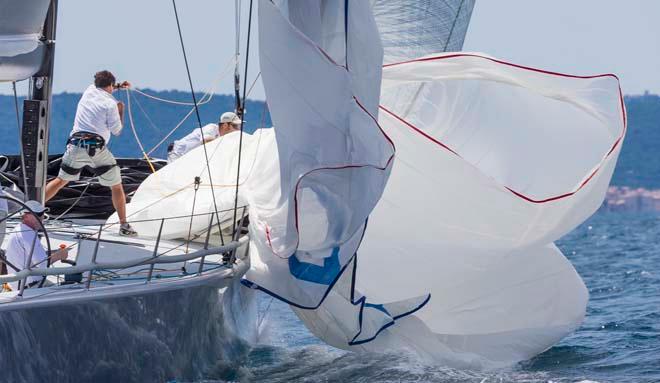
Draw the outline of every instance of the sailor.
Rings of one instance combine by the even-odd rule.
[[[226,134],[240,130],[241,119],[234,112],[224,112],[221,116],[218,124],[212,123],[205,125],[202,129],[204,138],[198,127],[181,139],[175,141],[168,146],[168,163],[172,163],[177,159],[195,148],[200,146]]]
[[[47,267],[48,259],[47,253],[42,244],[37,233],[42,227],[41,220],[47,209],[37,201],[31,200],[24,204],[30,209],[23,212],[20,224],[16,226],[8,237],[5,255],[9,271],[13,273],[27,267],[28,263],[33,267],[43,268]],[[65,249],[60,249],[50,254],[50,261],[54,262],[66,259],[69,252]],[[27,278],[27,287],[33,287],[41,282],[43,278],[38,276],[32,276]],[[15,290],[20,288],[18,281],[10,284],[11,289]]]
[[[73,128],[61,164],[58,176],[46,185],[46,201],[50,200],[61,189],[70,181],[78,180],[83,167],[90,167],[98,177],[100,184],[111,188],[113,206],[116,210],[120,221],[119,235],[136,236],[137,232],[126,222],[126,200],[122,184],[120,170],[113,155],[107,147],[111,134],[118,136],[123,127],[124,104],[113,97],[112,92],[116,89],[130,87],[130,83],[126,81],[120,84],[115,84],[115,77],[111,72],[104,70],[95,74],[94,83],[87,88],[78,104]]]

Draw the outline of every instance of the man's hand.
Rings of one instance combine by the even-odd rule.
[[[127,81],[123,81],[120,85],[119,83],[119,88],[122,89],[127,89],[131,87],[131,83]]]
[[[60,249],[52,254],[51,257],[51,261],[54,262],[60,261],[68,258],[68,249],[64,248],[62,249]]]

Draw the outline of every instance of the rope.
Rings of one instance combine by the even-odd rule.
[[[236,225],[237,221],[238,197],[240,177],[241,158],[244,127],[244,122],[243,113],[241,113],[242,118],[241,118],[239,142],[237,172],[234,207],[234,215],[232,225],[232,235],[234,239],[238,237]],[[245,66],[242,103],[244,106],[247,88],[247,75],[249,59],[252,18],[253,1],[250,0],[248,22],[246,53]]]
[[[211,101],[215,95],[214,93],[216,89],[219,84],[231,71],[232,64],[237,61],[237,56],[232,56],[218,76],[214,82],[212,86],[201,99],[199,105],[207,103]],[[194,111],[194,106],[175,127],[160,141],[151,149],[149,150],[148,154],[150,155],[172,135],[188,118]],[[160,99],[156,97],[150,97],[159,100],[164,100],[166,102],[171,100]],[[146,95],[149,97],[145,92],[140,94]]]
[[[138,98],[135,98],[135,100],[136,104],[142,113],[153,130],[153,131],[158,132],[158,128],[151,119],[142,106]]]
[[[201,121],[201,119],[197,102],[188,62],[178,14],[176,6],[176,0],[172,0],[172,3],[175,16],[178,33],[182,51],[186,68],[187,75],[195,110],[199,128],[202,138],[204,137],[204,133]],[[213,184],[206,144],[202,139],[202,145],[205,156],[207,170],[210,184],[211,184],[211,191],[214,208],[217,217],[219,230],[221,230],[217,206],[216,197],[213,188]]]
[[[141,95],[154,100],[170,104],[188,106],[194,106],[195,104],[194,103],[171,100],[158,97],[144,92],[136,88],[137,89],[133,89],[133,91]],[[211,100],[205,100],[203,99],[207,96],[206,95],[205,93],[200,100],[197,105],[203,105],[209,102]]]
[[[132,112],[130,91],[126,88],[127,106],[129,120],[132,132],[141,151],[150,168],[152,173],[156,173],[155,168],[151,162],[149,157],[146,152],[140,140],[134,125],[133,116]]]
[[[80,195],[69,208],[55,218],[54,219],[54,220],[58,220],[63,216],[67,214],[70,211],[77,205],[84,195],[86,191],[87,191],[91,184],[89,181],[83,190]]]
[[[247,97],[248,96],[252,93],[251,92],[261,75],[261,72],[259,72],[252,83],[247,93]]]
[[[272,296],[270,296],[270,300],[263,314],[259,320],[258,319],[257,330],[260,331],[261,331],[262,324],[266,317],[269,312],[271,305],[274,299],[274,297]]]

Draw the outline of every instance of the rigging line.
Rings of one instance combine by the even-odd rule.
[[[448,48],[450,42],[458,19],[461,14],[461,11],[463,7],[464,1],[465,0],[461,0],[457,10],[456,15],[453,22],[443,50],[443,52],[446,52]]]
[[[190,106],[194,106],[194,103],[177,101],[163,98],[152,95],[145,92],[136,88],[132,90],[141,95],[154,100],[166,103],[177,105]],[[203,105],[209,102],[210,99],[203,100],[208,97],[208,93],[203,95],[197,105]]]
[[[238,239],[238,231],[236,227],[238,204],[238,195],[240,178],[241,158],[244,127],[244,117],[242,112],[241,115],[240,134],[239,141],[237,174],[235,194],[234,215],[232,225],[232,239]],[[248,20],[247,39],[244,78],[242,103],[244,107],[247,88],[247,74],[249,61],[250,43],[252,19],[253,0],[250,0]]]
[[[135,100],[136,104],[146,119],[149,124],[155,132],[158,132],[158,128],[157,127],[153,122],[140,103],[138,98],[135,98]]]
[[[19,134],[19,143],[21,166],[21,173],[23,181],[23,190],[26,197],[27,195],[27,177],[25,163],[25,158],[23,150],[22,139],[22,126],[20,122],[20,116],[18,103],[18,99],[16,87],[16,81],[12,82],[14,100],[16,116],[16,120]]]
[[[184,59],[187,75],[194,104],[197,119],[202,139],[202,145],[205,157],[207,171],[211,187],[211,191],[214,209],[215,210],[219,231],[221,228],[215,193],[214,194],[213,182],[210,167],[208,154],[205,141],[204,140],[204,133],[193,84],[190,71],[186,52],[177,10],[176,5],[176,0],[172,0],[180,43]]]
[[[231,73],[231,66],[237,59],[234,55],[225,66],[221,73],[215,81],[212,86],[200,100],[200,105],[205,97],[207,99],[204,103],[210,102],[215,95],[214,93],[221,80],[223,80],[227,75]],[[193,107],[176,126],[147,153],[150,155],[172,135],[185,122],[194,111],[194,105]]]
[[[126,91],[127,103],[127,108],[131,129],[141,151],[150,168],[153,173],[157,173],[147,154],[140,140],[134,125],[131,102],[130,92],[127,87]]]
[[[257,327],[257,331],[261,331],[261,327],[268,314],[272,303],[274,299],[274,298],[271,294],[270,299],[270,300],[260,319],[258,321]]]
[[[58,220],[65,215],[75,207],[79,202],[80,201],[91,184],[89,181],[83,190],[80,195],[69,208],[55,218],[54,219],[54,220]]]
[[[252,83],[249,89],[248,90],[247,95],[248,97],[251,93],[251,92],[256,84],[261,75],[261,72],[259,72]]]

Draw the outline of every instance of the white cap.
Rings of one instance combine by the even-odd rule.
[[[28,200],[25,204],[31,211],[38,215],[39,215],[49,210],[45,207],[42,204],[37,201],[33,200]],[[24,214],[29,212],[30,211],[25,211]]]
[[[231,123],[237,125],[242,123],[241,119],[235,114],[237,113],[230,112],[226,112],[221,115],[220,119],[220,123]]]

